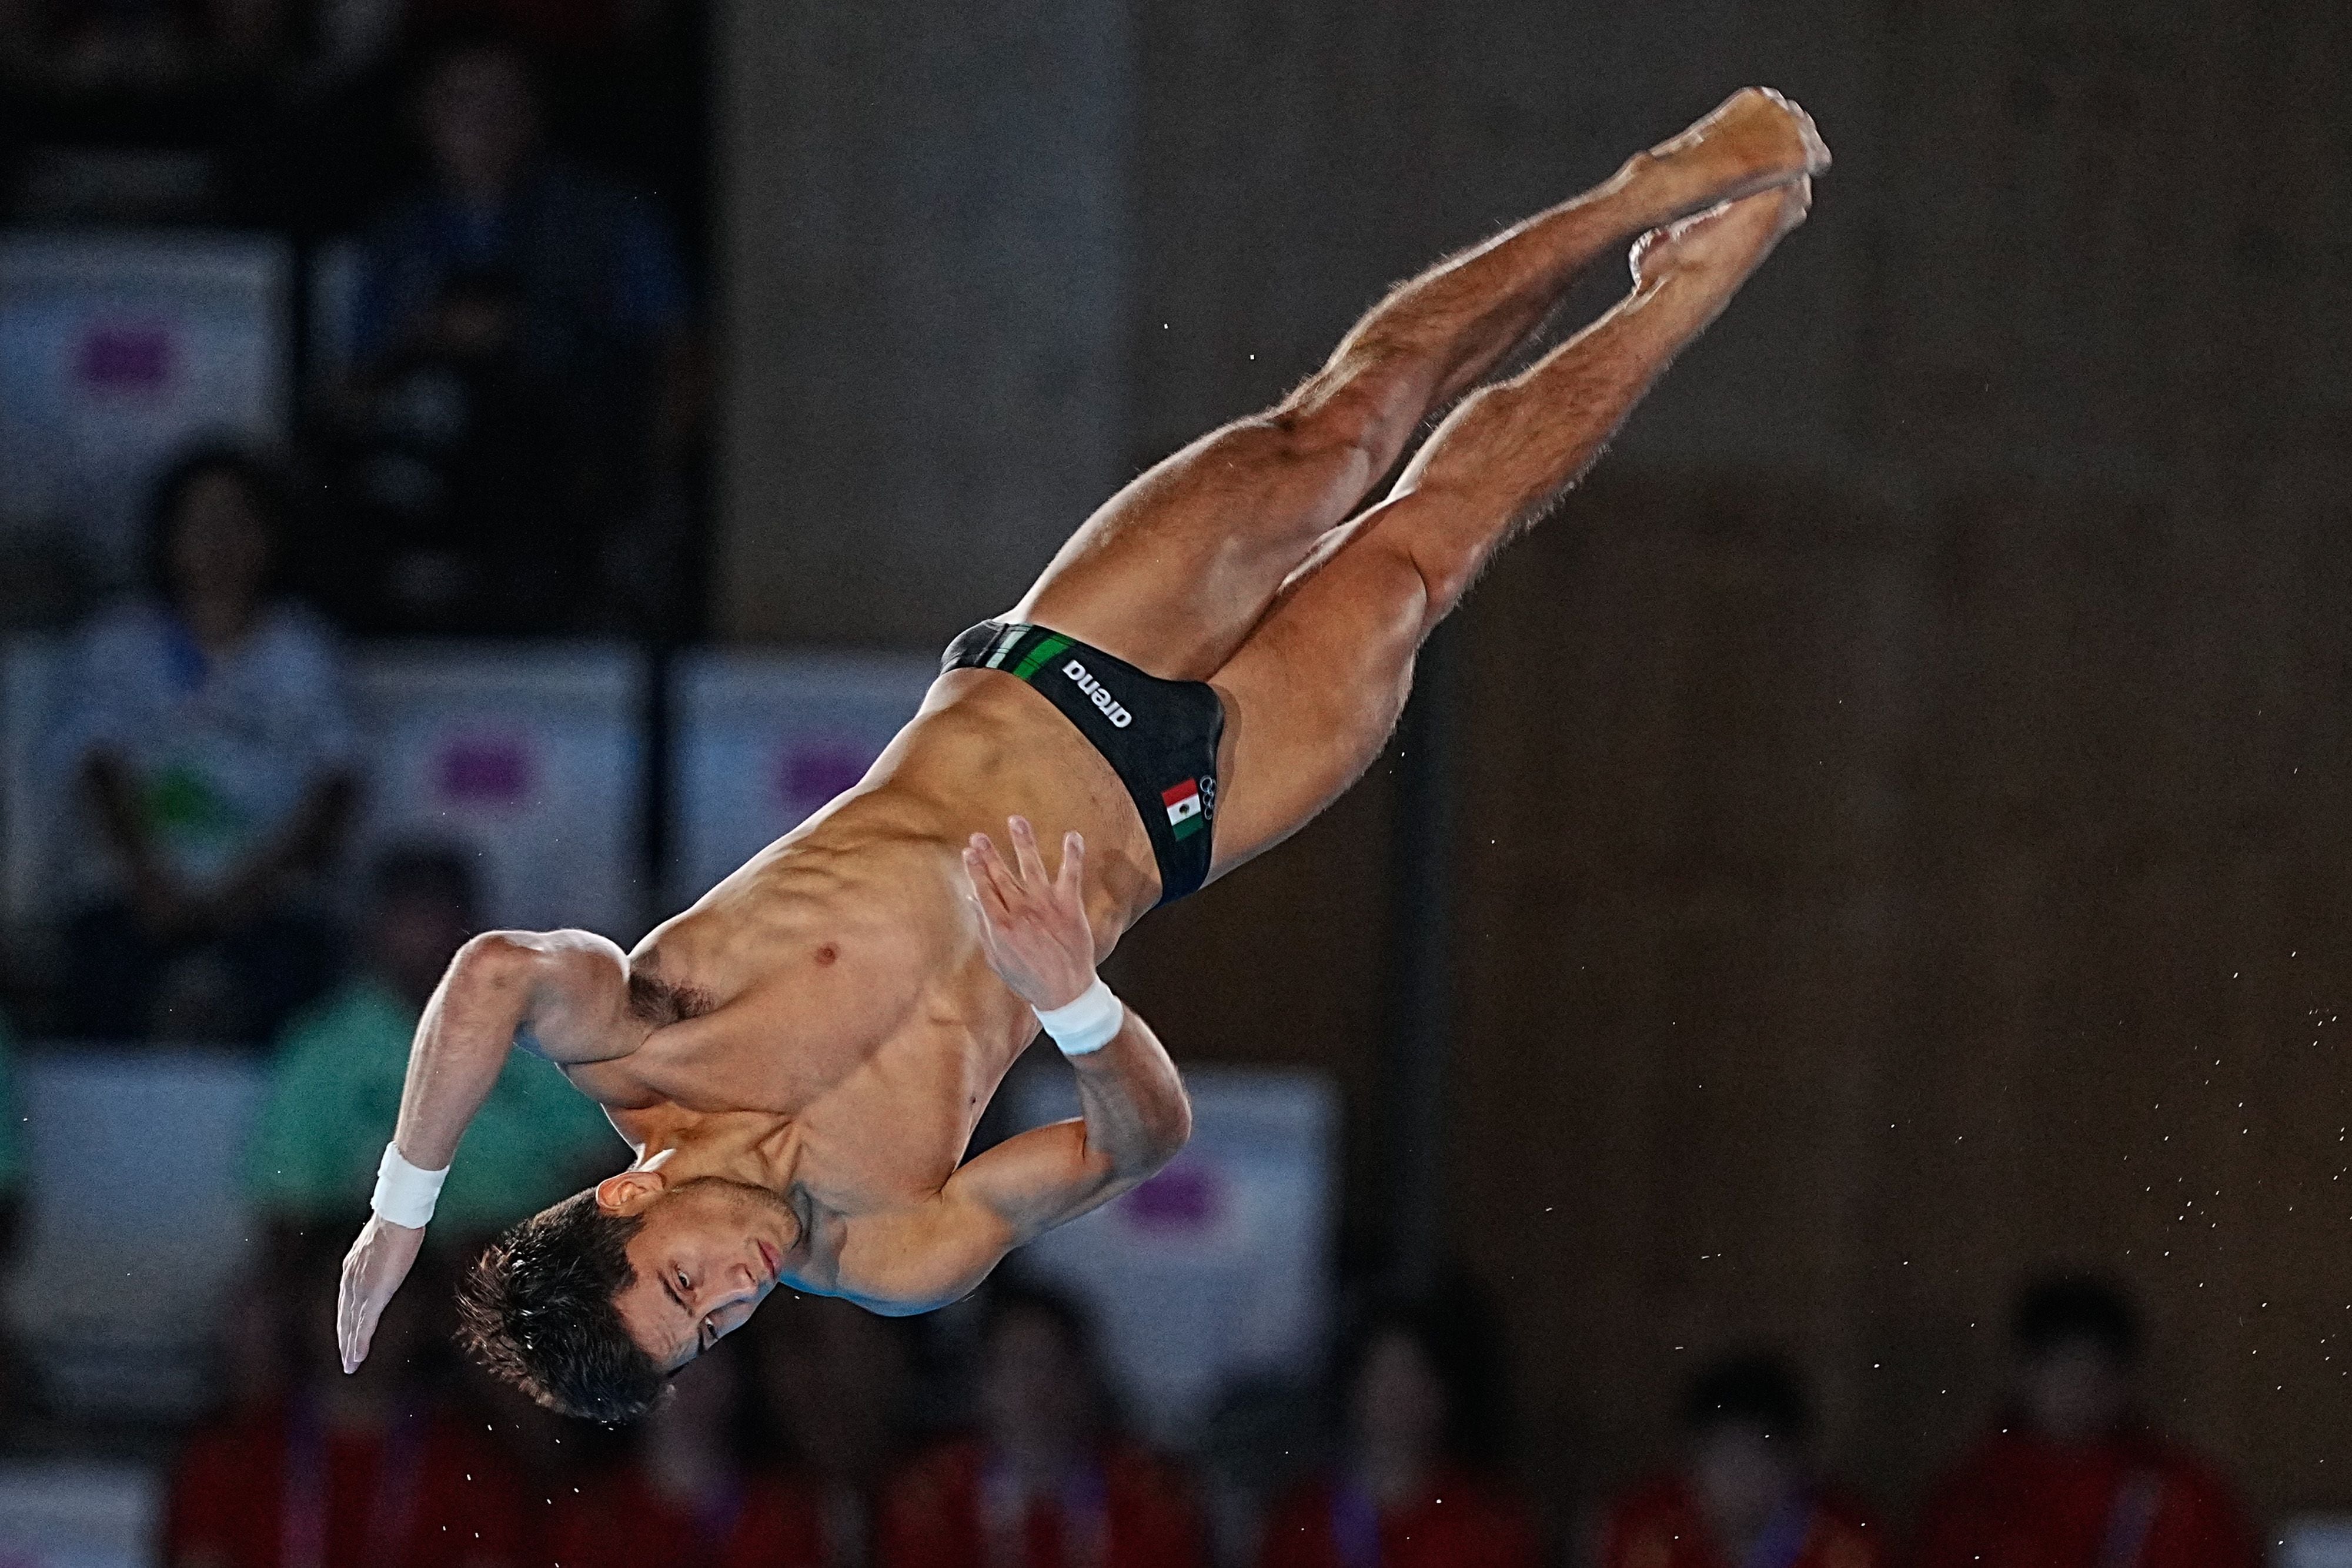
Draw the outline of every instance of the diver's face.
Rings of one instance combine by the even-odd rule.
[[[765,1189],[713,1176],[656,1186],[623,1186],[608,1199],[616,1184],[642,1181],[646,1173],[630,1173],[599,1186],[599,1205],[611,1212],[640,1214],[644,1222],[625,1248],[637,1278],[614,1302],[634,1340],[667,1371],[681,1366],[747,1320],[773,1287],[799,1231],[796,1219],[787,1204]]]

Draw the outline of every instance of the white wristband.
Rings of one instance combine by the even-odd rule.
[[[1100,977],[1075,1000],[1060,1008],[1035,1011],[1041,1027],[1067,1058],[1096,1052],[1116,1037],[1124,1025],[1126,1009]]]
[[[414,1166],[400,1154],[395,1142],[388,1142],[380,1163],[372,1205],[374,1213],[391,1223],[412,1228],[423,1228],[430,1220],[448,1168],[428,1171]]]

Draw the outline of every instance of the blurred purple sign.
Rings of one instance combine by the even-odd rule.
[[[669,903],[689,904],[757,852],[857,784],[902,725],[915,714],[938,669],[932,654],[762,653],[728,652],[688,654],[677,664],[676,711],[680,718],[673,779],[675,861],[664,872]]]
[[[1204,1230],[1214,1227],[1226,1207],[1223,1176],[1214,1166],[1201,1159],[1181,1157],[1118,1202],[1116,1212],[1124,1223],[1138,1230],[1166,1233]]]
[[[277,237],[167,234],[112,235],[18,233],[0,240],[0,526],[65,530],[106,579],[126,582],[136,572],[142,495],[158,470],[191,444],[227,438],[268,444],[281,436],[286,425],[290,246]]]
[[[625,647],[585,643],[514,647],[406,643],[368,648],[354,673],[372,756],[368,808],[355,855],[360,862],[383,845],[420,841],[449,844],[474,857],[483,883],[489,924],[530,928],[583,925],[626,942],[644,927],[645,904],[636,867],[643,766],[636,722],[645,676],[637,657]]]
[[[780,750],[776,770],[778,805],[797,821],[859,782],[878,751],[869,744],[827,736],[795,741]]]
[[[529,743],[520,737],[499,736],[469,736],[452,738],[441,750],[436,771],[438,791],[447,800],[474,807],[515,807],[526,802],[531,792],[534,772]]]
[[[83,339],[78,357],[78,376],[86,386],[110,393],[155,394],[165,389],[173,376],[175,338],[168,326],[103,323],[94,326]]]

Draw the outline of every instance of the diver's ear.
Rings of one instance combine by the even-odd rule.
[[[594,1187],[596,1206],[607,1215],[633,1216],[640,1213],[667,1188],[667,1177],[659,1169],[632,1169],[606,1177]]]

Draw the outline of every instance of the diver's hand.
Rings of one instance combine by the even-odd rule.
[[[404,1227],[374,1215],[365,1225],[344,1260],[337,1310],[337,1340],[343,1372],[353,1373],[366,1356],[381,1316],[412,1267],[421,1248],[425,1228]]]
[[[1087,991],[1096,979],[1094,938],[1083,897],[1084,841],[1079,832],[1066,833],[1059,875],[1048,876],[1030,822],[1015,815],[1007,821],[1017,863],[1008,866],[987,834],[973,834],[963,853],[982,919],[982,941],[991,964],[1009,987],[1034,1009],[1047,1010],[1067,1005]]]

